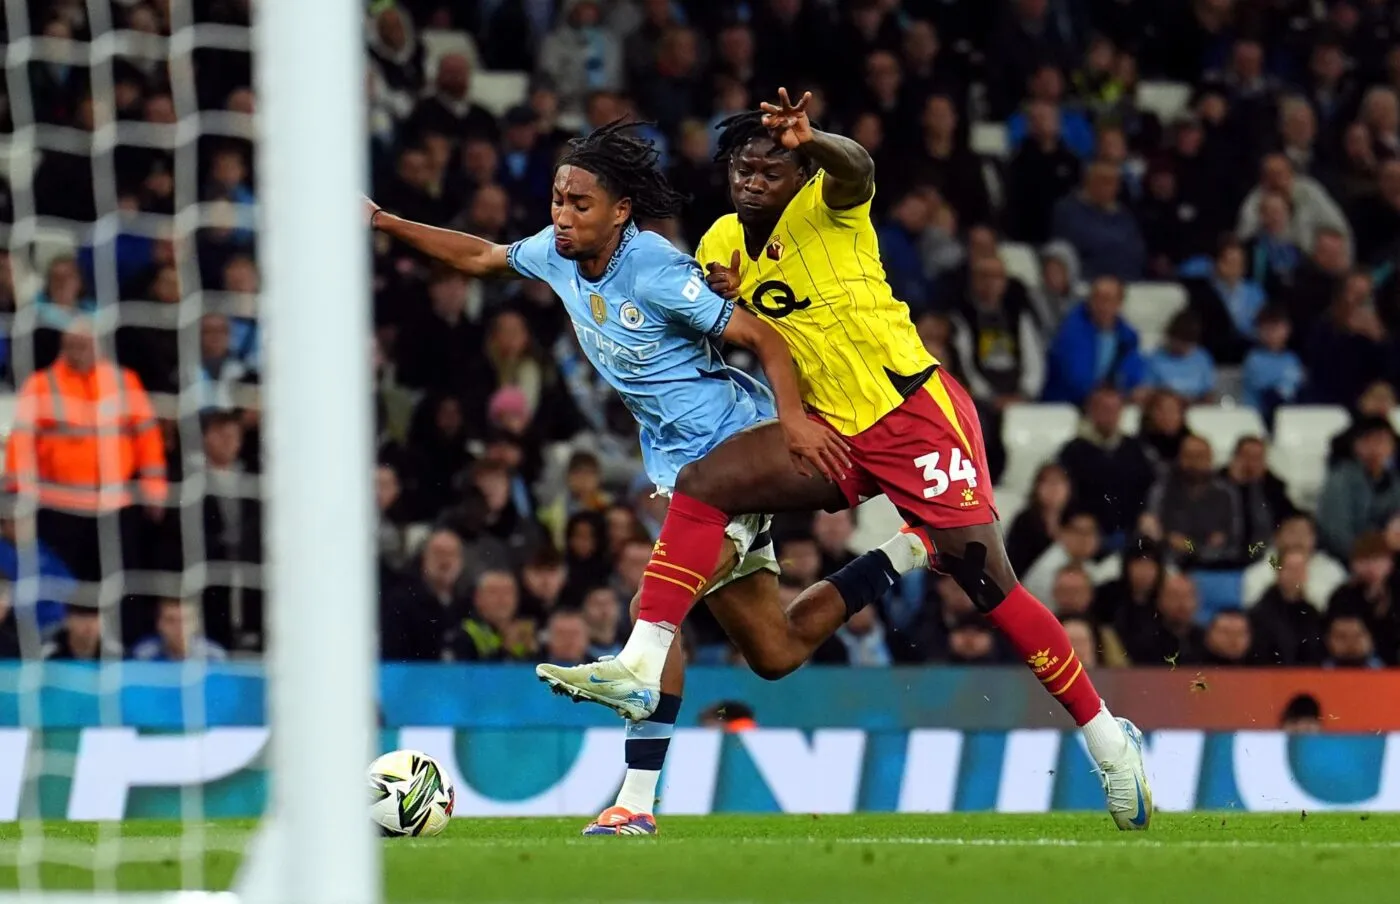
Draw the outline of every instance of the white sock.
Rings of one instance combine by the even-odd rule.
[[[1092,759],[1097,763],[1116,762],[1123,757],[1128,746],[1128,740],[1123,730],[1105,704],[1101,703],[1101,709],[1091,720],[1080,728]]]
[[[659,770],[641,770],[628,768],[624,781],[614,804],[634,814],[651,814],[656,798],[656,791],[661,773]]]
[[[659,686],[662,670],[676,633],[674,628],[644,620],[637,620],[626,644],[617,657],[618,661],[631,671],[641,681],[648,686]]]
[[[878,547],[888,558],[895,571],[902,575],[920,568],[928,568],[929,560],[927,549],[920,538],[912,532],[900,531]]]

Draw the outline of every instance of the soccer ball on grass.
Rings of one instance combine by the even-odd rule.
[[[368,778],[371,794],[371,818],[386,836],[433,836],[442,832],[450,820],[455,801],[455,792],[450,778],[433,758],[419,751],[397,750],[380,756],[368,768]]]

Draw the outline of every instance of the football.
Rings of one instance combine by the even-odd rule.
[[[453,812],[455,793],[451,779],[433,758],[419,751],[397,750],[378,757],[369,767],[368,774],[371,796],[371,818],[386,836],[436,836],[445,829]]]

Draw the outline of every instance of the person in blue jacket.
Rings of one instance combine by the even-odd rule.
[[[1125,285],[1116,277],[1100,276],[1092,283],[1088,299],[1071,310],[1062,321],[1049,350],[1046,381],[1043,397],[1046,402],[1069,402],[1080,406],[1095,387],[1104,384],[1112,385],[1124,394],[1130,393],[1144,382],[1146,368],[1139,350],[1139,335],[1121,316]]]

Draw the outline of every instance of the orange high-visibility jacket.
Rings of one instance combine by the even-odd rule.
[[[30,375],[19,392],[15,419],[6,450],[5,475],[7,487],[38,506],[80,513],[111,511],[132,504],[131,482],[138,482],[142,504],[161,504],[166,500],[167,486],[163,437],[146,392],[132,372],[108,362],[98,362],[89,373],[77,372],[60,359],[51,367]]]

